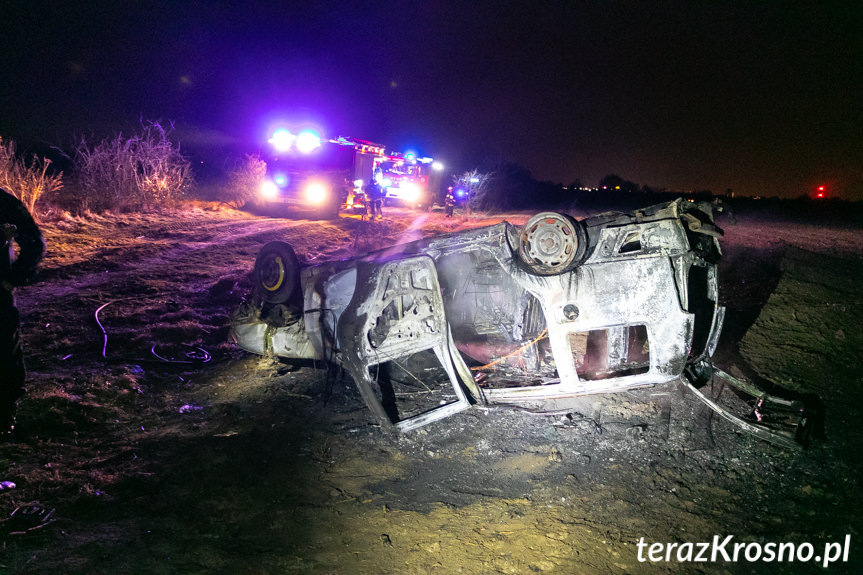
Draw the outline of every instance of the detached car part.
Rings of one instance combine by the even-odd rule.
[[[785,391],[782,396],[771,394],[747,379],[734,376],[716,367],[703,365],[688,365],[683,378],[684,383],[695,396],[723,418],[745,431],[773,444],[787,448],[807,447],[812,437],[824,438],[824,418],[823,407],[818,397],[796,394]],[[720,397],[726,387],[739,399],[743,399],[743,409],[737,411],[723,407],[720,403]],[[702,387],[706,375],[720,387],[715,397],[711,397],[706,388]]]
[[[286,358],[328,360],[348,369],[368,406],[380,421],[408,431],[476,404],[513,404],[536,410],[557,410],[570,397],[632,389],[673,381],[689,366],[707,363],[716,349],[725,311],[718,303],[717,266],[721,253],[710,204],[679,200],[627,213],[606,213],[578,221],[565,213],[543,212],[532,217],[521,227],[506,223],[424,239],[352,259],[302,267],[288,244],[276,241],[264,246],[255,265],[256,293],[236,311],[231,336],[244,350]],[[418,408],[404,398],[425,398]]]

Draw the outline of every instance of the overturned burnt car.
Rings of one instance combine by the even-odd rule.
[[[710,204],[679,200],[627,213],[606,213],[579,221],[563,213],[541,212],[519,227],[506,222],[415,241],[353,259],[302,267],[290,245],[280,241],[264,245],[255,263],[256,292],[239,308],[232,322],[232,338],[246,351],[286,358],[334,362],[348,370],[368,407],[380,421],[408,431],[477,404],[510,404],[541,411],[565,411],[567,398],[632,389],[673,381],[686,374],[692,383],[713,372],[709,361],[716,348],[726,310],[718,304],[717,265],[721,252]]]

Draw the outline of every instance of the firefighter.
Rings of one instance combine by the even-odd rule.
[[[736,224],[736,219],[734,215],[730,205],[718,197],[713,198],[713,211],[715,214],[724,213],[729,224]]]
[[[449,186],[444,202],[445,207],[446,217],[452,217],[454,212],[455,198],[453,194],[453,188]]]
[[[0,434],[7,436],[14,427],[15,406],[24,389],[25,369],[19,331],[19,313],[16,307],[13,292],[14,288],[32,283],[45,250],[45,245],[41,232],[25,206],[12,194],[0,189],[0,228],[2,228],[0,256],[0,367]],[[13,242],[18,244],[18,255],[16,259]]]
[[[371,183],[366,188],[366,195],[369,205],[369,214],[372,219],[382,219],[382,211],[383,191],[380,184],[377,180],[373,179]]]

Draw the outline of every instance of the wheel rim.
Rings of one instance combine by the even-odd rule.
[[[571,264],[578,252],[579,242],[573,223],[563,216],[553,213],[544,213],[535,216],[529,220],[522,231],[521,240],[521,251],[526,263],[535,268],[539,272],[551,274],[564,270]]]
[[[281,287],[284,282],[286,271],[283,259],[279,255],[268,259],[262,269],[261,278],[261,284],[264,289],[271,292],[275,292]]]

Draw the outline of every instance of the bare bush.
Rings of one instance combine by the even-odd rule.
[[[220,194],[220,200],[238,209],[242,208],[256,197],[266,174],[266,162],[256,155],[247,154],[236,162],[227,172],[227,184]]]
[[[31,214],[35,213],[35,204],[43,195],[53,193],[63,187],[62,172],[52,173],[48,172],[51,163],[50,159],[33,155],[29,163],[23,159],[16,156],[16,147],[13,140],[4,140],[0,136],[0,187],[11,193],[23,203]]]
[[[489,209],[494,207],[494,197],[490,190],[490,183],[492,179],[492,173],[481,173],[478,169],[474,169],[453,177],[453,183],[462,189],[467,193],[467,198],[465,203],[468,215],[470,215],[472,209]]]
[[[120,134],[110,139],[105,139],[91,148],[83,137],[76,149],[76,164],[85,207],[97,211],[123,206],[128,207],[144,207],[178,199],[190,188],[193,182],[190,162],[170,140],[166,131],[158,122],[144,124],[141,133],[127,137]]]
[[[78,181],[82,194],[83,208],[96,211],[101,211],[117,206],[123,198],[133,198],[137,193],[136,179],[134,173],[136,169],[131,148],[131,141],[119,134],[111,140],[104,140],[91,148],[83,138],[76,148],[75,162],[77,167]]]

